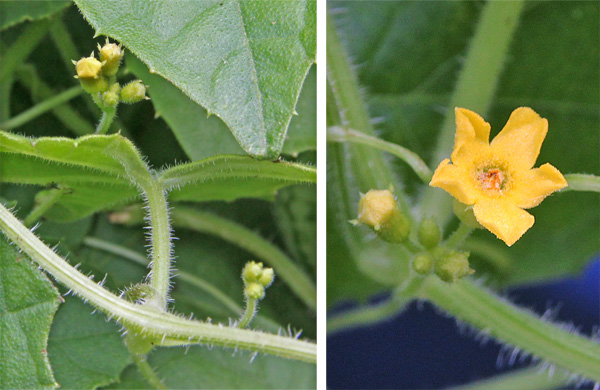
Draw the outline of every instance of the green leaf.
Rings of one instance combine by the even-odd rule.
[[[316,42],[316,2],[308,0],[288,1],[248,1],[228,0],[195,2],[187,1],[172,1],[167,8],[158,0],[140,2],[132,0],[116,3],[87,0],[77,0],[76,4],[99,35],[107,35],[119,40],[155,72],[163,76],[187,94],[193,100],[223,120],[246,152],[257,157],[275,158],[279,154],[305,77],[315,58]]]
[[[283,148],[282,153],[296,157],[304,151],[315,150],[317,145],[316,132],[317,127],[316,122],[317,117],[316,110],[316,66],[313,66],[308,74],[303,86],[301,93],[296,106],[296,112],[299,114],[292,117]]]
[[[204,201],[211,200],[232,200],[247,197],[273,199],[276,190],[287,185],[301,183],[316,183],[316,172],[314,168],[295,163],[280,161],[274,162],[254,159],[248,156],[219,156],[188,164],[179,165],[164,171],[160,174],[159,179],[166,190],[174,189],[168,197],[172,200]]]
[[[65,302],[57,312],[51,329],[48,344],[48,353],[54,372],[55,377],[61,389],[93,389],[117,381],[124,368],[131,363],[131,359],[119,333],[119,327],[113,322],[107,322],[103,314],[98,313],[92,314],[93,309],[85,304],[79,298],[67,298]]]
[[[119,151],[127,155],[138,164],[143,164],[134,146],[125,138],[117,134],[106,136],[91,135],[75,139],[52,137],[34,139],[0,131],[0,180],[3,182],[41,185],[45,186],[58,184],[66,186],[69,190],[48,213],[47,217],[55,220],[66,221],[82,218],[95,212],[137,198],[138,193],[128,178],[128,170],[111,155]]]
[[[0,3],[0,31],[19,23],[26,21],[30,21],[43,18],[48,17],[68,6],[71,2],[67,1],[4,1]]]
[[[193,101],[175,86],[163,78],[155,74],[150,74],[147,67],[133,55],[128,55],[126,59],[127,67],[131,71],[146,84],[150,86],[148,93],[152,100],[157,115],[165,120],[177,138],[181,146],[192,161],[196,161],[205,158],[221,154],[245,154],[223,121],[215,116],[209,117],[205,109]]]
[[[46,351],[47,337],[53,317],[59,303],[59,296],[57,291],[43,273],[38,270],[26,255],[21,254],[1,236],[0,241],[0,388],[7,389],[24,389],[51,388],[56,386],[49,364]]]
[[[167,387],[175,389],[306,389],[316,388],[316,370],[314,365],[266,356],[256,356],[254,360],[249,353],[237,353],[232,355],[231,351],[216,348],[211,350],[200,347],[192,347],[187,351],[181,348],[173,348],[157,350],[149,357],[149,363],[156,371],[159,377],[163,378]],[[148,384],[134,367],[130,367],[124,372],[120,382],[109,387],[113,389],[143,389],[148,388]]]
[[[433,146],[445,114],[453,115],[451,107],[447,107],[465,53],[477,21],[478,5],[472,2],[448,2],[437,4],[422,2],[384,2],[374,6],[359,2],[331,2],[332,7],[343,6],[345,11],[340,30],[345,42],[351,56],[361,66],[358,70],[360,79],[366,90],[371,117],[382,118],[377,125],[380,137],[415,151],[434,168],[440,161],[431,161]],[[600,174],[600,164],[597,157],[600,144],[597,134],[600,118],[597,108],[600,101],[598,79],[600,36],[597,18],[599,7],[596,2],[535,2],[527,4],[512,42],[490,113],[481,113],[492,126],[492,137],[503,127],[512,110],[520,106],[530,106],[549,121],[549,130],[536,166],[549,162],[564,173],[583,173]],[[483,265],[483,257],[475,253],[471,254],[479,265],[478,274],[488,273],[502,283],[511,285],[536,282],[578,273],[599,249],[600,212],[597,194],[568,192],[555,194],[530,211],[537,218],[534,226],[512,247],[505,251],[512,260],[511,268],[504,274]],[[395,170],[402,177],[406,190],[417,199],[424,186],[403,162],[395,160]],[[503,245],[487,230],[475,232],[473,239],[492,245]],[[574,39],[581,42],[577,49],[571,45]],[[554,33],[557,25],[561,25],[561,34]]]

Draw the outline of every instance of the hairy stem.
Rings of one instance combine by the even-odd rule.
[[[335,142],[354,142],[352,143],[367,145],[392,154],[399,158],[403,161],[408,164],[424,183],[428,183],[431,179],[432,173],[428,166],[424,162],[419,155],[399,145],[391,143],[375,137],[369,136],[358,131],[336,127],[330,127],[327,131],[327,140]]]
[[[516,29],[524,4],[523,0],[516,1],[490,1],[486,3],[483,9],[463,67],[461,71],[449,105],[449,109],[441,129],[431,163],[435,166],[451,153],[454,137],[454,107],[464,107],[485,116],[490,106],[499,81],[512,37]],[[450,196],[437,188],[427,187],[422,202],[422,210],[435,217],[443,227],[452,216],[452,202]]]
[[[247,297],[246,302],[246,306],[243,314],[238,323],[237,328],[244,328],[248,327],[250,323],[256,314],[257,310],[257,300],[252,298]]]
[[[38,204],[36,204],[24,220],[25,226],[31,226],[39,220],[62,196],[65,192],[65,189],[61,187],[62,188],[54,189],[50,190],[48,195]]]
[[[1,124],[0,127],[4,130],[9,130],[22,125],[51,110],[80,95],[83,91],[80,86],[76,86],[60,93],[34,106],[14,117]]]
[[[556,373],[550,377],[538,366],[533,366],[532,368],[528,368],[516,370],[487,379],[477,381],[466,385],[453,387],[446,389],[447,390],[513,390],[517,389],[522,390],[549,390],[563,388],[567,383],[566,378],[558,373]]]
[[[581,191],[600,192],[600,177],[589,174],[566,174],[564,176],[568,183],[567,187],[561,190],[561,192],[572,191]]]
[[[99,135],[107,133],[112,123],[116,113],[116,109],[109,109],[111,110],[102,111],[102,116],[95,133]]]
[[[127,302],[95,283],[56,254],[41,241],[0,203],[0,230],[36,263],[48,272],[59,282],[124,325],[149,337],[155,338],[158,342],[164,339],[172,343],[178,341],[182,344],[206,343],[225,347],[236,348],[275,355],[287,358],[316,363],[316,345],[307,342],[260,332],[219,326],[185,319],[166,312],[160,312],[148,307]]]
[[[473,229],[465,224],[464,223],[460,223],[459,227],[452,233],[445,243],[449,247],[456,247],[462,244],[468,237],[472,233]]]
[[[595,381],[600,381],[600,345],[592,340],[560,328],[549,322],[545,321],[528,311],[517,308],[509,302],[500,298],[484,288],[476,285],[469,280],[464,279],[452,284],[445,283],[434,277],[429,277],[421,290],[422,297],[428,299],[461,321],[465,322],[487,333],[503,342],[516,346],[526,352],[531,353],[561,368]]]
[[[188,207],[179,206],[172,211],[173,225],[178,227],[188,228],[199,232],[213,234],[252,253],[274,269],[277,275],[282,278],[295,293],[312,309],[316,309],[316,287],[306,272],[277,247],[246,227],[213,214],[196,210]]]
[[[138,369],[146,381],[155,389],[167,389],[167,388],[158,377],[154,370],[149,364],[145,355],[135,354],[137,353],[132,353],[131,355]]]

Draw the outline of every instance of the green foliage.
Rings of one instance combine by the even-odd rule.
[[[276,158],[279,154],[305,77],[315,58],[316,46],[316,2],[308,0],[283,2],[241,1],[234,0],[193,2],[187,1],[172,2],[166,8],[157,0],[142,3],[135,1],[112,3],[78,0],[77,4],[98,35],[106,35],[119,40],[155,72],[163,76],[181,89],[193,100],[224,121],[245,151],[257,157]]]
[[[20,253],[6,241],[5,236],[0,236],[0,382],[0,387],[9,389],[26,388],[43,388],[54,387],[55,383],[49,363],[46,350],[48,334],[53,317],[59,303],[59,297],[58,293],[46,276],[33,265],[28,257]]]
[[[86,305],[78,298],[68,297],[57,312],[50,331],[48,343],[48,354],[51,361],[56,380],[61,389],[93,389],[117,381],[122,370],[131,363],[131,359],[119,333],[118,325],[106,321],[103,314],[99,313],[92,314],[92,308]]]
[[[24,2],[4,1],[0,3],[0,31],[19,23],[48,17],[57,12],[63,9],[69,5],[70,1],[30,1]]]

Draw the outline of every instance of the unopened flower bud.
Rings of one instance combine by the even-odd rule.
[[[260,277],[262,275],[263,269],[262,263],[257,263],[253,261],[249,261],[245,266],[242,274],[245,283],[256,282]]]
[[[441,232],[439,226],[434,218],[430,217],[426,217],[422,219],[418,229],[418,239],[421,244],[424,247],[428,249],[432,248],[438,245],[441,237]]]
[[[146,96],[146,87],[141,80],[134,80],[123,87],[120,93],[120,97],[121,101],[128,104],[132,104],[148,98]]]
[[[106,44],[103,47],[99,48],[99,53],[100,60],[103,64],[102,72],[106,76],[114,76],[118,71],[124,52],[121,45],[117,45],[114,43],[109,43],[107,38]]]
[[[412,261],[412,267],[414,271],[421,275],[427,275],[432,271],[433,267],[433,260],[430,254],[426,253],[420,253],[415,256]]]
[[[468,258],[469,254],[467,253],[456,251],[449,251],[444,257],[437,259],[434,269],[435,274],[442,280],[446,282],[452,283],[465,276],[473,274],[475,271],[470,268]]]
[[[93,57],[87,57],[75,62],[77,76],[74,76],[79,79],[82,87],[85,91],[91,94],[108,90],[108,84],[102,73],[102,63]]]
[[[274,279],[274,272],[272,268],[264,268],[260,277],[258,280],[260,284],[262,284],[265,288],[269,286],[270,286]]]
[[[245,288],[245,295],[249,298],[258,300],[264,298],[265,294],[264,288],[262,284],[254,282],[253,283],[249,283]]]
[[[370,190],[361,198],[359,202],[358,221],[372,228],[381,239],[388,242],[397,243],[404,241],[408,236],[410,232],[410,223],[407,217],[401,212],[391,191],[387,190]]]

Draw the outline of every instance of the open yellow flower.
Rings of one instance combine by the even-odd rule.
[[[535,208],[546,196],[568,185],[566,180],[556,168],[547,163],[538,168],[533,168],[548,130],[548,122],[529,107],[521,107],[514,110],[504,128],[493,140],[489,143],[490,125],[476,113],[462,108],[455,108],[457,130],[451,160],[446,159],[439,164],[430,183],[431,186],[442,188],[465,205],[472,205],[474,214],[478,222],[511,247],[534,223],[534,217],[522,209]]]

